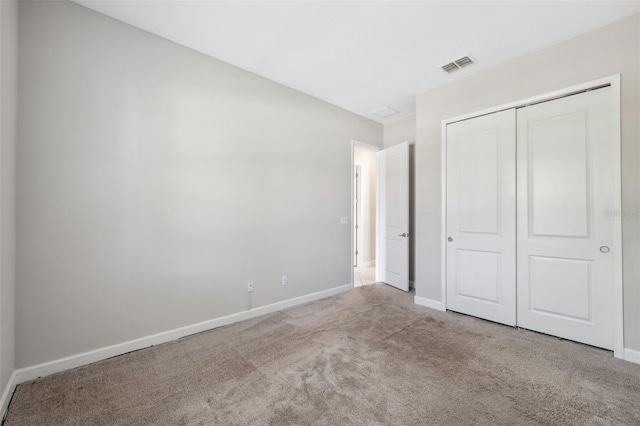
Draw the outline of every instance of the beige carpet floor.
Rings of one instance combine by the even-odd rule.
[[[11,403],[6,423],[10,425],[232,425],[256,424],[343,425],[488,425],[573,424],[577,425],[640,424],[640,366],[614,359],[610,352],[524,330],[519,330],[458,314],[433,311],[413,304],[412,295],[381,285],[361,287],[341,295],[203,333],[19,385]]]

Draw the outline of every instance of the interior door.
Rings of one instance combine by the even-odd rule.
[[[405,291],[409,291],[409,193],[408,189],[409,175],[409,152],[408,143],[404,143],[379,151],[378,156],[379,208],[378,216],[379,220],[379,230],[380,252],[378,257],[380,281],[391,285]]]
[[[516,243],[515,146],[515,110],[511,109],[450,124],[446,129],[446,176],[447,181],[446,224],[447,233],[446,266],[447,309],[510,325],[516,325],[516,262],[515,247]]]
[[[607,87],[519,109],[517,113],[518,149],[518,326],[608,349],[613,349],[614,339],[613,243],[615,232],[614,221],[605,213],[615,205],[614,182],[614,168],[610,88]]]

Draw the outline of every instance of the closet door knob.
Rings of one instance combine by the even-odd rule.
[[[608,246],[601,246],[599,250],[601,251],[599,252],[605,253],[609,253],[610,249]]]
[[[447,238],[448,242],[452,242],[453,240],[453,238],[451,237],[449,237]]]

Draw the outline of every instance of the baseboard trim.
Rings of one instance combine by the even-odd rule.
[[[361,262],[361,264],[357,266],[359,267],[370,267],[375,266],[375,260],[373,260],[371,261]]]
[[[422,297],[415,296],[414,299],[414,303],[418,305],[422,306],[441,311],[446,311],[446,309],[442,301],[437,301],[435,300]]]
[[[627,361],[635,363],[640,364],[640,351],[633,350],[631,349],[625,348],[623,352],[623,359]]]
[[[3,422],[6,413],[10,402],[17,385],[17,377],[15,369],[10,377],[2,395],[0,401],[0,411],[1,415],[0,418],[0,422]]]
[[[240,321],[253,318],[298,305],[336,295],[354,289],[352,284],[345,285],[267,305],[183,327],[106,347],[36,365],[15,370],[14,386],[21,383],[109,358],[163,343]]]

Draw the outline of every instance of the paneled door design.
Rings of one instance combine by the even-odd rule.
[[[378,174],[379,196],[378,210],[380,250],[379,257],[380,281],[409,292],[409,150],[408,143],[404,142],[378,152]]]
[[[518,255],[517,320],[518,326],[612,350],[614,343],[614,267],[612,254],[615,231],[614,220],[605,213],[615,207],[613,142],[612,134],[611,87],[606,87],[522,108],[517,110],[517,245]]]
[[[447,149],[446,157],[447,201],[446,205],[447,255],[447,308],[452,310],[509,325],[516,325],[516,198],[515,110],[511,109],[451,124],[446,127]]]

